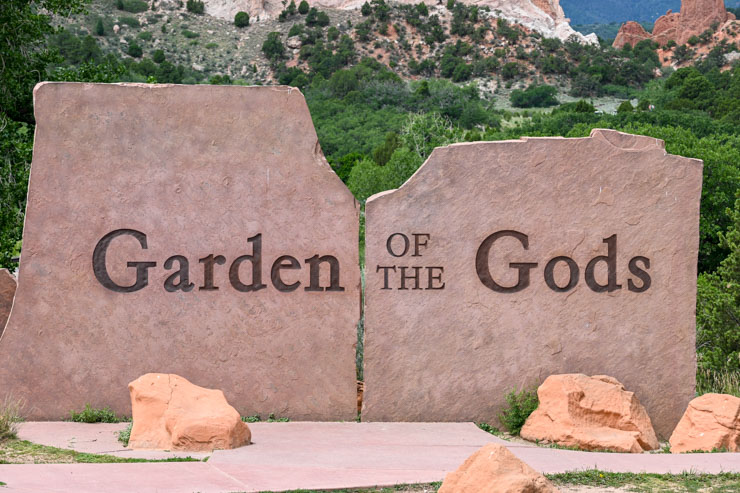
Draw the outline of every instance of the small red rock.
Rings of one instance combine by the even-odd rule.
[[[177,375],[149,373],[142,376],[129,384],[132,407],[133,425],[128,446],[133,449],[155,449],[201,451],[210,451],[216,449],[230,449],[249,444],[251,439],[251,432],[236,410],[228,404],[222,391],[202,388]]]
[[[507,448],[501,445],[491,443],[481,448],[472,455],[455,471],[448,474],[438,493],[476,493],[485,492],[508,493],[559,493],[549,480],[513,455]]]
[[[698,450],[705,451],[720,450],[724,449],[730,452],[740,452],[740,398],[725,394],[719,394],[709,393],[696,398],[690,402],[686,411],[670,438],[671,453],[680,453]]]
[[[533,441],[546,441],[565,446],[588,450],[605,450],[637,453],[658,448],[659,444],[648,414],[633,392],[627,391],[621,383],[612,377],[600,375],[591,377],[581,374],[565,374],[549,376],[538,389],[539,407],[530,415],[520,433],[522,438]]]

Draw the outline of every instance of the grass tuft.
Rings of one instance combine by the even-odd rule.
[[[133,422],[132,422],[128,424],[128,426],[123,430],[119,431],[118,436],[118,441],[122,443],[124,447],[127,447],[129,443],[131,433],[133,424]]]
[[[0,408],[0,441],[17,438],[18,424],[23,421],[22,413],[24,406],[24,401],[20,399],[16,399],[11,395],[7,395]]]

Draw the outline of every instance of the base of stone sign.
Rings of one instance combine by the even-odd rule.
[[[689,470],[699,473],[740,472],[740,454],[627,454],[579,452],[506,442],[480,430],[473,423],[375,423],[327,422],[251,423],[254,445],[232,450],[215,451],[211,454],[140,451],[127,450],[116,440],[117,432],[128,424],[86,424],[62,422],[31,422],[21,425],[19,438],[38,443],[86,452],[154,459],[176,456],[211,457],[205,462],[103,464],[56,464],[0,465],[0,481],[6,483],[8,492],[63,492],[90,493],[199,491],[203,493],[238,491],[243,492],[354,488],[440,481],[480,447],[491,442],[504,444],[517,456],[536,470],[545,473],[555,473],[594,468],[617,472],[678,473]]]

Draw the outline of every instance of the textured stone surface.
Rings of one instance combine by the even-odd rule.
[[[508,392],[514,387],[535,387],[553,373],[611,374],[636,394],[647,410],[659,435],[668,437],[695,391],[695,289],[702,162],[666,154],[661,140],[595,129],[590,139],[537,138],[503,142],[458,144],[435,150],[424,165],[401,188],[371,197],[366,204],[365,383],[363,419],[378,421],[446,421],[469,420],[495,423]],[[513,237],[500,238],[491,249],[488,264],[493,279],[505,288],[517,284],[517,270],[508,263],[539,263],[531,272],[530,287],[514,293],[497,293],[482,283],[477,274],[476,257],[485,239],[498,231],[515,230],[528,236],[529,250]],[[608,255],[604,239],[617,234],[615,279],[622,289],[595,293],[584,280],[588,264],[596,257]],[[579,268],[576,287],[566,292],[554,292],[544,281],[545,264],[557,256],[570,256]],[[643,292],[629,291],[644,285],[627,267],[637,255],[650,258],[651,287]],[[409,252],[397,259],[386,250],[389,236],[403,232],[409,240]],[[408,277],[420,270],[420,288],[429,288],[430,271],[444,289],[416,289],[412,280],[406,280],[406,290],[399,290],[402,265]],[[568,267],[560,261],[552,274],[560,287],[569,284]],[[597,261],[595,276],[599,284],[607,283],[606,261]],[[404,238],[395,235],[391,243],[395,254],[403,254]],[[389,289],[384,289],[384,266],[389,275]],[[420,256],[414,257],[416,238]]]
[[[648,415],[633,392],[627,391],[622,384],[612,377],[600,375],[591,377],[581,374],[550,375],[538,389],[539,406],[528,418],[520,434],[522,438],[532,441],[545,441],[569,447],[576,447],[583,450],[602,450],[635,453],[657,449],[659,444]]]
[[[6,269],[0,269],[0,336],[1,338],[11,310],[17,285],[15,277]]]
[[[240,414],[227,402],[222,391],[200,387],[177,375],[152,373],[141,376],[128,385],[131,398],[133,423],[128,446],[133,449],[150,449],[200,451],[207,451],[217,449],[233,449],[250,443],[251,433],[246,423],[242,422]]]
[[[294,419],[352,419],[356,416],[355,343],[359,314],[358,207],[353,197],[323,158],[304,98],[299,91],[288,87],[187,86],[45,83],[35,88],[36,135],[16,304],[0,344],[0,392],[27,397],[29,419],[60,419],[89,403],[96,407],[110,406],[118,415],[131,412],[127,384],[147,372],[175,373],[205,387],[222,389],[228,401],[243,415],[274,413]],[[103,236],[122,227],[147,234],[147,250],[130,235],[112,239],[105,264],[114,283],[133,285],[137,271],[126,262],[157,262],[148,272],[148,286],[135,292],[116,292],[106,288],[94,276],[92,260],[96,246]],[[247,240],[260,234],[263,290],[239,292],[229,279],[236,258],[255,254],[256,244]],[[337,257],[340,291],[310,291],[310,268],[304,261],[316,255]],[[174,254],[187,257],[192,290],[169,292],[163,286],[181,262],[165,263]],[[294,292],[279,292],[272,278],[272,265],[285,254],[295,257],[300,269],[278,268],[279,277],[285,284],[302,283]],[[213,290],[205,290],[205,257],[222,254],[224,265],[213,265]],[[252,263],[245,258],[236,271],[243,285],[252,282]],[[329,287],[329,265],[321,262],[319,287]]]
[[[478,493],[484,491],[502,493],[557,493],[558,491],[549,480],[513,455],[505,446],[493,443],[484,446],[467,459],[457,470],[448,474],[439,490],[439,493]]]
[[[644,39],[651,39],[662,46],[673,39],[678,45],[686,44],[690,37],[700,35],[716,22],[718,26],[717,32],[723,32],[725,23],[734,19],[734,15],[726,11],[724,0],[682,0],[680,13],[669,11],[665,15],[658,18],[655,23],[651,34],[646,32],[638,23],[630,21],[622,25],[613,45],[616,48],[620,49],[626,44],[634,45]],[[642,30],[641,34],[635,26],[639,26]]]
[[[731,452],[740,452],[740,398],[724,394],[706,394],[692,400],[683,416],[670,438],[671,452],[676,453],[681,453],[699,450],[703,451],[724,450]]]
[[[548,37],[555,37],[564,41],[573,36],[583,43],[598,44],[598,37],[593,33],[586,36],[574,30],[570,25],[558,0],[462,0],[465,4],[489,7],[496,17],[502,17],[539,32]],[[232,21],[236,12],[245,11],[253,18],[275,17],[285,8],[281,0],[205,0],[207,14]],[[307,0],[310,5],[320,8],[341,9],[345,10],[359,9],[366,0]],[[428,6],[433,7],[441,4],[436,0],[423,0]],[[400,0],[396,3],[419,3],[418,0]]]

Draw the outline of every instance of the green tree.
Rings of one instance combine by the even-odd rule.
[[[698,282],[697,305],[697,354],[699,371],[698,380],[711,378],[712,373],[725,371],[740,372],[740,199],[735,202],[734,210],[730,214],[733,222],[728,232],[721,236],[722,245],[730,251],[729,257],[723,260],[715,273],[701,275]],[[700,381],[698,386],[707,388],[711,386]]]
[[[387,164],[396,149],[400,147],[400,140],[398,135],[394,132],[390,132],[386,135],[384,143],[373,151],[373,159],[378,166],[383,166]]]
[[[306,0],[302,0],[299,5],[298,7],[298,11],[301,15],[305,15],[308,13],[309,9],[310,8],[308,3]]]
[[[152,59],[155,63],[160,64],[166,59],[165,56],[164,51],[160,49],[156,49],[152,54]]]
[[[102,18],[99,18],[96,23],[95,28],[95,34],[98,36],[105,36],[106,34],[104,24]]]
[[[372,7],[367,1],[362,4],[361,9],[361,14],[364,16],[368,16],[372,14]]]
[[[274,62],[284,58],[285,48],[280,38],[280,32],[270,32],[267,37],[262,46],[262,51],[268,59]]]
[[[0,83],[0,113],[15,121],[33,122],[32,93],[33,85],[46,78],[46,67],[51,63],[60,61],[57,55],[45,43],[47,36],[56,31],[51,22],[51,15],[65,16],[83,11],[84,0],[3,0],[0,10]]]
[[[234,21],[235,26],[239,28],[249,26],[250,18],[248,13],[243,11],[239,11],[235,16]]]
[[[619,106],[617,110],[617,113],[630,113],[634,111],[634,108],[630,101],[623,101]]]

